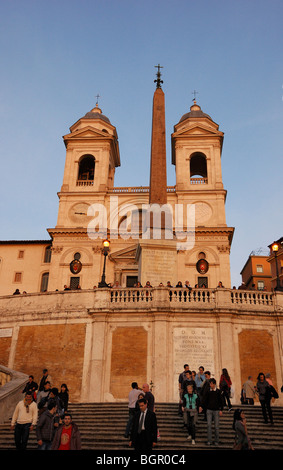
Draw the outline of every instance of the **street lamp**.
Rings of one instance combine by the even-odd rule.
[[[273,252],[275,257],[276,273],[276,285],[275,290],[282,291],[283,291],[283,289],[280,285],[280,281],[278,268],[277,259],[277,253],[279,249],[279,244],[276,242],[274,242],[271,246],[271,248]]]
[[[109,250],[110,244],[109,240],[105,239],[103,242],[103,248],[104,260],[103,271],[102,275],[101,280],[98,285],[99,289],[100,288],[108,287],[108,285],[105,281],[105,276],[106,260]]]

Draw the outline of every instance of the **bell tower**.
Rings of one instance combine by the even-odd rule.
[[[221,164],[221,156],[224,134],[219,130],[219,126],[212,120],[210,116],[202,111],[199,105],[194,101],[189,113],[184,114],[178,123],[174,127],[174,132],[172,135],[172,162],[175,166],[176,170],[176,190],[180,197],[189,194],[194,197],[194,202],[197,204],[196,209],[198,222],[200,223],[206,219],[206,223],[221,225],[226,225],[225,210],[224,203],[225,205],[226,191],[223,187]]]
[[[108,189],[112,189],[114,185],[115,168],[120,166],[120,160],[118,140],[116,129],[102,112],[97,103],[95,108],[94,108],[69,128],[71,132],[63,137],[66,149],[66,156],[63,183],[59,195],[59,207],[57,223],[57,227],[63,227],[86,226],[86,214],[89,203],[94,202],[103,202]]]
[[[65,166],[62,187],[58,194],[59,200],[59,207],[56,227],[47,230],[52,238],[52,262],[50,267],[49,290],[61,289],[64,285],[75,287],[92,288],[99,278],[101,271],[102,256],[88,236],[88,226],[95,215],[87,211],[92,204],[107,205],[107,193],[113,189],[115,170],[120,164],[120,160],[118,140],[116,129],[102,112],[97,103],[94,108],[70,127],[70,133],[63,136],[66,152]]]
[[[176,193],[178,204],[193,204],[195,209],[195,246],[184,262],[190,269],[190,276],[194,283],[214,287],[221,281],[226,287],[230,287],[230,250],[234,229],[226,226],[225,203],[227,192],[224,188],[222,178],[221,159],[224,134],[219,130],[219,126],[208,114],[204,113],[195,100],[189,112],[184,114],[174,127],[174,131],[171,137],[172,149],[172,162],[175,166],[176,172]]]

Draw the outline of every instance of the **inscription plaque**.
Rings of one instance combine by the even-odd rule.
[[[205,370],[210,370],[212,378],[215,373],[214,359],[213,330],[212,328],[198,328],[176,327],[173,331],[173,339],[174,375],[174,397],[177,402],[179,398],[178,393],[178,381],[179,375],[183,370],[184,364],[189,364],[190,370],[198,371],[199,366],[203,366]]]
[[[5,329],[0,329],[0,337],[12,337],[12,328],[3,328]]]

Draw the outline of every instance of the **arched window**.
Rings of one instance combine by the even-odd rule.
[[[50,245],[45,248],[44,259],[44,263],[50,263],[51,261],[52,248],[51,245]]]
[[[195,152],[195,153],[191,155],[190,162],[190,178],[191,184],[206,184],[207,182],[207,162],[206,157],[203,153],[199,152]]]
[[[40,291],[42,292],[46,292],[48,288],[49,274],[49,272],[47,272],[43,274],[41,280],[41,286]]]
[[[78,180],[77,184],[80,185],[93,185],[94,176],[95,170],[95,158],[91,155],[84,155],[81,159],[79,163]]]

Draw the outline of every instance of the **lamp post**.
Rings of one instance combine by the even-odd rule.
[[[276,242],[274,242],[271,246],[273,252],[275,257],[276,273],[276,285],[275,290],[279,291],[283,291],[283,289],[280,285],[280,281],[278,268],[277,259],[277,253],[279,249],[279,244]]]
[[[107,239],[103,241],[103,248],[104,260],[103,271],[102,275],[101,280],[98,285],[99,289],[100,288],[108,287],[108,285],[105,281],[105,277],[106,259],[109,251],[110,243]]]

